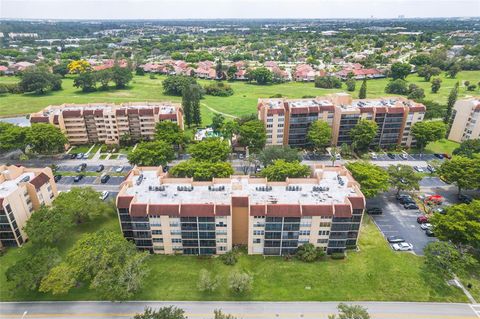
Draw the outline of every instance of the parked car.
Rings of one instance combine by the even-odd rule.
[[[379,215],[383,213],[382,209],[378,207],[371,207],[373,208],[368,208],[367,211],[368,214],[377,215]]]
[[[409,243],[403,242],[401,243],[396,243],[392,244],[392,248],[396,251],[409,251],[413,249],[413,245]]]
[[[406,154],[402,153],[401,155],[400,153],[400,157],[404,160],[407,160],[408,158]]]
[[[395,159],[395,154],[391,153],[387,153],[387,156],[391,159]]]
[[[443,154],[444,158],[449,159],[453,158],[452,157],[452,156],[446,153]]]
[[[83,157],[83,153],[78,153],[76,157],[76,159],[82,159]]]
[[[425,170],[421,167],[417,166],[413,166],[414,170],[416,170],[418,172],[424,172]]]
[[[78,173],[79,173],[85,170],[87,166],[87,164],[85,163],[80,164],[77,168],[76,171]]]
[[[109,192],[107,191],[103,191],[101,194],[100,199],[104,200],[109,196]]]
[[[444,159],[444,155],[443,154],[435,153],[434,156],[440,159]]]
[[[406,209],[417,209],[419,208],[417,204],[413,203],[407,203],[402,206]]]
[[[110,175],[106,174],[102,176],[100,182],[101,180],[102,185],[103,184],[107,183],[110,178]]]
[[[341,160],[341,155],[340,154],[336,154],[335,156],[336,160]]]
[[[418,216],[417,219],[417,223],[421,224],[426,223],[428,223],[428,217],[423,215],[422,216]]]
[[[88,159],[89,158],[89,154],[85,153],[83,156],[83,159]]]
[[[434,232],[430,229],[427,229],[425,232],[425,234],[429,237],[435,237],[435,236]]]
[[[69,159],[76,159],[77,155],[78,154],[73,153],[72,154],[71,153],[69,157],[71,158]]]
[[[438,208],[434,208],[432,211],[433,213],[437,213],[444,214],[446,213],[445,209],[442,207],[436,207]]]
[[[63,176],[58,174],[54,176],[54,181],[57,182],[62,178],[62,177]]]
[[[404,239],[398,236],[390,236],[386,238],[389,243],[400,243],[405,241]]]
[[[376,153],[372,152],[371,155],[371,159],[375,160],[379,158],[378,157]]]
[[[434,167],[432,165],[428,164],[427,167],[428,170],[432,173],[434,173],[436,171]]]
[[[429,223],[422,223],[420,226],[422,230],[425,230],[433,228],[431,227],[433,226]]]
[[[105,165],[101,164],[97,167],[96,172],[100,172],[104,170],[104,166]]]
[[[117,173],[121,173],[123,171],[123,167],[117,167],[119,168],[115,169],[116,174]]]
[[[473,200],[473,199],[470,195],[460,194],[458,195],[458,199],[461,203],[465,203],[468,204],[472,202]]]
[[[83,174],[79,174],[81,175],[78,175],[74,177],[74,181],[75,183],[78,182],[83,179],[84,175]]]
[[[433,204],[438,205],[443,203],[444,201],[444,197],[440,195],[434,194],[436,195],[431,195],[426,197],[424,200],[425,203],[429,204]]]
[[[404,199],[412,199],[410,195],[406,194],[402,194],[398,193],[400,194],[396,194],[396,199],[400,201]]]

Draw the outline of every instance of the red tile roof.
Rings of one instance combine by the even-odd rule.
[[[177,204],[150,204],[148,208],[148,214],[151,215],[162,215],[175,216],[179,216],[179,205]]]
[[[250,216],[265,216],[266,214],[266,205],[251,205],[250,208]]]
[[[134,197],[134,196],[127,195],[117,196],[117,207],[120,208],[129,208],[132,201]]]
[[[249,198],[247,197],[236,196],[232,196],[232,206],[237,207],[248,207],[249,205]]]
[[[388,108],[388,113],[396,113],[394,114],[404,113],[405,111],[403,107],[390,107],[392,108]]]
[[[139,109],[139,115],[144,116],[153,116],[154,114],[153,108],[148,108],[150,109]]]
[[[30,122],[33,123],[48,123],[49,121],[48,117],[40,116],[34,116],[30,117]]]
[[[205,217],[214,216],[214,205],[212,204],[182,204],[180,208],[180,215],[183,216],[192,216]]]
[[[301,215],[300,205],[290,204],[270,204],[268,205],[267,206],[267,214],[268,216],[279,217],[300,217]]]
[[[62,113],[63,117],[66,118],[71,118],[80,117],[82,113],[81,110],[64,110]]]
[[[365,207],[365,201],[364,197],[358,196],[351,196],[353,197],[348,197],[349,200],[352,205],[352,208],[355,209],[364,209]]]
[[[130,209],[130,215],[134,217],[143,217],[147,216],[147,204],[139,203],[132,203]]]
[[[348,204],[335,204],[334,207],[335,207],[334,214],[335,217],[351,217],[352,215],[352,207]]]
[[[424,112],[426,111],[426,107],[423,105],[415,105],[417,106],[413,106],[409,107],[409,112]]]
[[[334,206],[325,204],[326,205],[302,205],[302,215],[305,216],[333,216],[333,207]]]
[[[175,120],[177,119],[177,115],[174,113],[170,113],[172,114],[159,114],[159,119],[161,120],[165,120],[169,119],[170,120]]]
[[[229,216],[231,213],[231,209],[230,205],[215,205],[215,215],[220,216]]]
[[[43,173],[41,173],[33,178],[29,183],[33,185],[37,189],[48,182],[49,182],[50,179],[48,175],[42,172]]]

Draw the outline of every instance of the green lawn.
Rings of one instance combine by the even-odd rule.
[[[104,102],[119,103],[133,101],[181,101],[180,97],[163,95],[161,83],[165,76],[159,76],[155,79],[151,79],[147,76],[135,76],[129,88],[124,90],[115,90],[84,93],[73,87],[73,81],[70,77],[63,80],[63,91],[54,92],[41,96],[30,94],[17,95],[13,94],[5,94],[0,99],[0,116],[9,116],[29,113],[40,110],[46,106],[67,103],[85,103]],[[276,94],[281,94],[290,98],[300,98],[306,95],[318,96],[341,91],[345,89],[316,89],[312,83],[302,83],[292,82],[281,84],[261,86],[244,82],[233,82],[229,84],[234,88],[234,95],[229,97],[219,97],[207,96],[201,101],[202,107],[203,125],[209,124],[214,111],[222,112],[234,116],[255,113],[258,98],[267,98]],[[430,84],[413,74],[408,77],[409,82],[414,83],[425,89],[426,97],[437,102],[445,103],[448,95],[455,82],[468,80],[472,83],[477,83],[480,78],[480,71],[463,71],[458,74],[456,79],[442,78],[443,82],[440,91],[436,94],[430,93]],[[385,96],[384,90],[388,79],[369,80],[368,84],[367,97],[378,97]],[[478,95],[478,92],[467,92],[464,87],[460,87],[459,98],[472,95]],[[12,83],[18,79],[12,77],[0,77],[0,83]],[[361,82],[357,82],[356,89],[352,96],[357,97]],[[198,80],[202,84],[210,83],[210,81]]]
[[[305,263],[294,260],[288,262],[279,257],[270,257],[241,255],[236,266],[226,266],[217,258],[207,258],[180,256],[165,256],[155,255],[148,258],[150,274],[143,289],[134,298],[138,300],[267,300],[271,301],[294,300],[316,301],[332,300],[372,300],[465,302],[466,298],[459,289],[447,286],[436,278],[425,279],[421,270],[422,258],[408,253],[395,253],[387,245],[373,222],[367,217],[362,229],[359,252],[349,252],[346,260],[331,260],[314,263]],[[22,256],[22,249],[12,249],[0,258],[0,300],[94,300],[99,298],[96,294],[85,287],[75,288],[69,295],[56,297],[39,293],[14,293],[5,278],[5,269]],[[226,287],[225,278],[234,270],[246,271],[252,275],[254,282],[252,291],[244,295],[233,295]],[[216,293],[200,293],[196,287],[200,269],[207,269],[222,277],[222,285]],[[118,220],[113,216],[108,220],[84,226],[82,232],[92,232],[103,228],[118,229]],[[82,233],[78,231],[68,238],[62,247],[63,254]]]
[[[454,150],[459,147],[460,143],[444,139],[443,139],[436,142],[429,143],[425,148],[425,153],[439,153],[443,154],[446,153],[451,155],[453,151]]]
[[[86,153],[91,147],[93,145],[77,145],[79,146],[74,146],[72,150],[71,149],[70,154]]]

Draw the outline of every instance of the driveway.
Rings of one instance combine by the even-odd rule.
[[[429,242],[437,240],[435,238],[427,237],[424,231],[420,227],[416,220],[417,217],[423,214],[418,210],[410,210],[404,209],[396,199],[395,196],[395,192],[390,192],[388,193],[384,193],[372,199],[367,200],[367,207],[380,207],[384,210],[382,215],[371,215],[377,225],[385,238],[393,235],[401,237],[413,245],[413,251],[418,255],[423,255],[423,249]]]

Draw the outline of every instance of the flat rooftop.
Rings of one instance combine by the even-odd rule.
[[[12,180],[6,180],[0,183],[0,198],[4,198],[8,196],[18,188],[19,183],[23,182],[27,182],[34,178],[35,174],[32,172],[25,172],[20,175],[16,178]],[[4,175],[8,175],[11,173],[7,170],[0,172],[0,174]]]
[[[230,204],[233,196],[248,196],[250,204],[308,204],[312,205],[345,203],[346,197],[355,196],[360,196],[352,186],[348,186],[348,177],[340,176],[334,171],[323,171],[323,177],[318,183],[316,178],[310,178],[308,183],[304,178],[301,183],[292,183],[281,185],[265,183],[263,179],[239,177],[233,177],[227,182],[210,185],[194,185],[192,190],[179,190],[179,188],[189,188],[193,185],[188,182],[171,182],[161,183],[156,171],[148,170],[139,170],[143,177],[142,182],[137,186],[138,175],[131,174],[129,178],[132,182],[132,186],[128,187],[123,195],[136,196],[136,203],[165,204]],[[164,186],[160,192],[154,188],[160,186]],[[269,191],[263,190],[268,186]]]
[[[108,112],[114,112],[115,110],[132,109],[151,109],[155,107],[159,107],[159,114],[171,114],[176,113],[177,108],[178,108],[175,104],[167,102],[160,102],[156,103],[151,103],[119,104],[120,105],[104,103],[92,104],[65,104],[61,105],[49,106],[43,110],[39,112],[46,116],[51,115],[57,115],[64,111],[87,110],[100,110]]]

